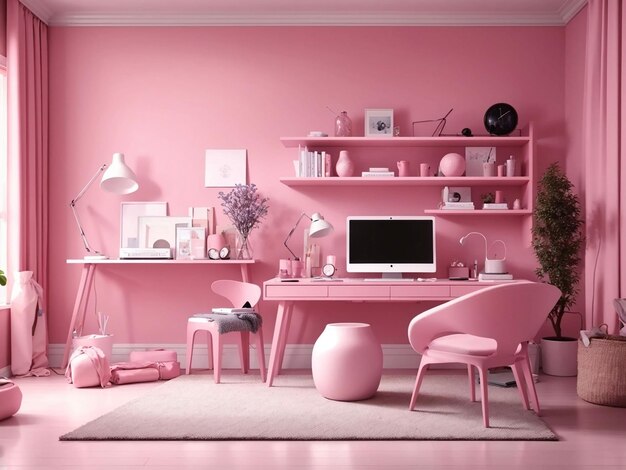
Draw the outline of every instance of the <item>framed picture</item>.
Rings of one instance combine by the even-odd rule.
[[[483,163],[495,163],[496,159],[496,147],[465,147],[466,170],[465,173],[466,176],[483,176]]]
[[[152,216],[140,216],[138,226],[139,234],[139,248],[169,248],[174,251],[176,247],[176,236],[178,227],[191,227],[192,221],[192,217]]]
[[[205,187],[233,187],[237,184],[246,184],[246,149],[207,149],[205,152]]]
[[[376,136],[385,136],[392,137],[394,124],[393,115],[393,109],[365,109],[365,137]]]
[[[202,259],[206,258],[206,231],[204,227],[177,227],[176,232],[176,246],[175,259]]]
[[[167,202],[122,202],[120,208],[120,248],[139,248],[139,231],[138,227],[139,221],[139,217],[146,216],[167,216]]]

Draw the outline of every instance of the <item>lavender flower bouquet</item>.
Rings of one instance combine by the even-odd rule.
[[[236,259],[245,259],[252,256],[248,255],[250,247],[248,238],[252,229],[258,226],[261,219],[267,215],[269,207],[268,204],[269,198],[262,198],[257,192],[257,188],[255,184],[246,185],[238,184],[229,193],[219,192],[218,196],[222,201],[223,211],[233,224],[239,233],[241,238],[241,242],[236,250]]]

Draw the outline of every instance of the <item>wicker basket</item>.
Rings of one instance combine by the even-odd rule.
[[[604,405],[626,407],[626,337],[613,335],[608,335],[602,338],[591,338],[588,348],[579,339],[578,346],[578,362],[577,393],[579,397],[588,402]]]

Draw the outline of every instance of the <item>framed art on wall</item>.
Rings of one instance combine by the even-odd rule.
[[[237,184],[246,184],[246,149],[207,149],[205,152],[205,187],[233,187]]]
[[[483,176],[483,165],[486,163],[496,163],[496,147],[465,147],[466,172],[465,172],[466,176]]]
[[[393,118],[393,109],[365,109],[365,137],[376,136],[393,136],[394,119]]]

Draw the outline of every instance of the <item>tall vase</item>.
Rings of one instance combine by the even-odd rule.
[[[340,151],[338,160],[336,164],[336,172],[339,177],[348,177],[353,176],[355,169],[354,164],[349,155],[348,151],[343,150]]]
[[[252,247],[250,241],[250,236],[249,232],[246,237],[237,231],[236,242],[235,259],[244,260],[253,259],[253,252]]]

